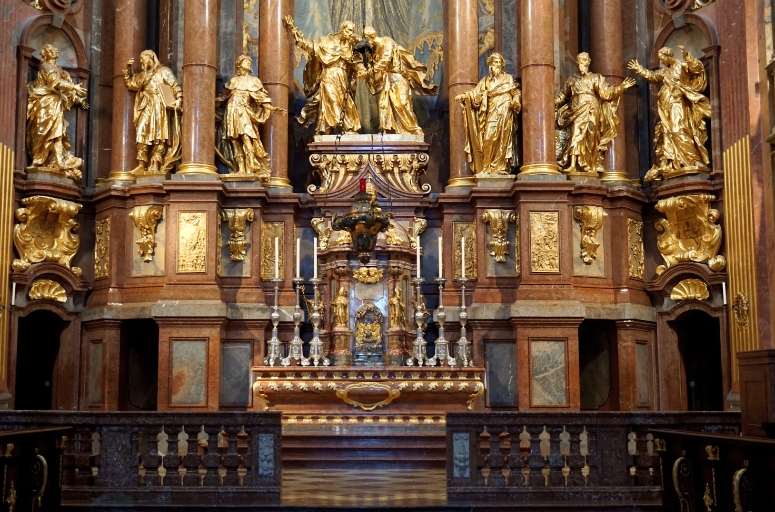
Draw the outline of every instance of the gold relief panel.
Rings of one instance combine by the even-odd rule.
[[[466,269],[465,276],[469,279],[477,279],[476,234],[476,227],[475,222],[453,222],[453,245],[454,249],[453,272],[455,279],[459,279],[462,275],[462,239],[465,238],[465,257]]]
[[[643,238],[643,222],[628,217],[628,263],[629,267],[628,274],[631,278],[642,280],[644,279],[645,267],[644,247]]]
[[[177,271],[180,273],[206,273],[207,254],[207,212],[200,212],[179,211],[178,246]]]
[[[96,222],[95,227],[94,271],[94,279],[100,279],[108,277],[109,273],[109,258],[110,236],[110,218],[106,218]]]
[[[284,278],[284,222],[262,222],[261,229],[261,276],[262,280],[270,280],[275,278],[275,262],[274,239],[278,237],[278,262],[279,278]]]
[[[530,212],[530,245],[531,271],[535,273],[560,273],[559,216],[559,212],[555,211],[548,212]]]

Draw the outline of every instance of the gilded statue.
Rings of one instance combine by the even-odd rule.
[[[60,50],[47,43],[41,50],[42,61],[36,79],[27,85],[28,95],[26,137],[26,146],[32,161],[31,167],[35,168],[40,167],[75,180],[80,180],[82,176],[80,169],[83,159],[74,156],[66,133],[68,124],[64,116],[75,104],[85,109],[89,108],[86,98],[86,89],[81,85],[73,82],[68,72],[56,64]]]
[[[390,324],[391,328],[395,328],[402,329],[406,328],[405,322],[406,310],[402,297],[400,284],[396,284],[391,298],[390,299],[388,304]]]
[[[708,138],[705,118],[711,117],[711,107],[709,99],[703,93],[707,86],[705,70],[702,63],[688,53],[685,47],[678,45],[683,59],[677,59],[671,49],[666,47],[659,50],[658,57],[662,66],[654,72],[646,69],[635,60],[629,62],[628,67],[645,79],[653,83],[662,83],[658,96],[657,106],[659,119],[655,129],[654,139],[657,162],[644,177],[645,181],[674,177],[686,174],[709,172],[709,156],[705,144]]]
[[[140,55],[141,73],[135,74],[133,70],[134,59],[130,59],[125,66],[123,72],[124,83],[128,90],[136,92],[134,111],[134,123],[136,131],[136,144],[138,165],[132,172],[136,174],[167,173],[181,156],[180,135],[181,130],[180,117],[183,94],[182,88],[170,69],[161,65],[156,54],[151,50],[145,50]]]
[[[602,75],[589,72],[590,58],[587,53],[579,53],[576,60],[580,74],[569,77],[555,99],[557,125],[560,131],[561,148],[557,157],[559,166],[567,173],[591,175],[595,176],[604,171],[602,164],[603,155],[617,134],[618,117],[617,112],[620,98],[626,89],[635,85],[635,80],[627,77],[620,86],[610,86]]]
[[[496,175],[510,174],[511,168],[517,165],[516,144],[517,117],[521,110],[521,92],[513,77],[504,72],[505,61],[499,53],[493,53],[487,60],[489,74],[479,81],[476,87],[454,98],[463,104],[466,143],[465,150],[476,175]]]
[[[252,68],[252,58],[242,54],[236,61],[237,74],[226,83],[224,91],[216,98],[216,108],[226,103],[225,112],[221,118],[216,135],[216,151],[219,157],[230,170],[231,174],[256,175],[263,183],[268,183],[270,176],[270,167],[269,156],[261,142],[258,125],[264,124],[272,112],[285,116],[288,110],[272,106],[270,97],[259,78],[250,75]]]
[[[412,91],[425,95],[437,95],[438,87],[427,77],[427,67],[415,59],[414,55],[388,36],[377,36],[376,29],[367,25],[363,30],[363,37],[372,47],[374,52],[370,54],[367,82],[370,92],[379,96],[378,103],[380,132],[389,133],[423,135],[423,130],[419,127],[412,103]]]
[[[333,327],[347,328],[349,324],[349,300],[347,296],[347,290],[345,286],[340,286],[336,299],[331,303],[333,314]]]
[[[353,44],[357,42],[354,23],[346,20],[341,24],[339,32],[330,34],[313,41],[307,40],[295,26],[291,16],[286,16],[283,23],[291,30],[296,46],[307,53],[307,63],[303,73],[304,93],[309,100],[296,120],[302,125],[307,127],[315,125],[315,134],[356,133],[361,127],[354,96],[357,86],[356,79],[364,76],[366,72],[360,56],[353,51]]]

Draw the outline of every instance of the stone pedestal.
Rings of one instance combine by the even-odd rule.
[[[334,366],[351,366],[353,363],[353,355],[350,347],[351,343],[352,333],[349,329],[343,328],[334,328],[332,332],[332,338],[333,342],[332,351],[330,355],[331,365]]]
[[[386,356],[387,359],[386,364],[391,367],[405,366],[408,353],[405,344],[407,335],[407,331],[403,329],[395,329],[391,328],[387,333],[388,343],[388,348]]]
[[[742,432],[744,436],[772,437],[775,424],[775,349],[743,352],[738,352],[737,356],[739,371],[741,421],[742,425]]]

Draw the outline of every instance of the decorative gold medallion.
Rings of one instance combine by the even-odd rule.
[[[670,297],[673,301],[692,300],[705,300],[709,298],[709,292],[706,283],[698,279],[685,279],[678,283],[671,292]]]
[[[465,238],[465,247],[466,279],[477,279],[476,238],[475,222],[453,222],[453,249],[454,247],[453,274],[455,279],[459,279],[462,275],[462,238]]]
[[[206,273],[207,222],[207,212],[187,212],[181,211],[179,214],[179,226],[177,272],[182,273]]]
[[[507,239],[509,223],[516,222],[517,214],[511,210],[488,209],[483,212],[482,218],[484,222],[489,224],[492,237],[490,243],[491,250],[490,256],[494,257],[496,262],[505,263],[509,250],[510,243]]]
[[[378,282],[382,279],[384,274],[383,270],[375,267],[361,267],[353,271],[353,278],[357,281],[366,284],[373,284]]]
[[[629,277],[641,280],[644,280],[645,266],[643,234],[643,222],[628,217],[628,256],[629,266],[628,273]]]
[[[162,217],[163,211],[163,206],[159,205],[144,205],[140,206],[135,206],[129,215],[140,232],[141,238],[135,242],[138,246],[138,254],[143,257],[144,262],[152,262],[154,253],[156,230],[158,223]]]
[[[32,300],[41,300],[45,299],[52,300],[62,303],[66,302],[67,298],[67,294],[62,285],[57,282],[50,280],[39,280],[32,284],[28,293],[28,297]]]
[[[584,263],[588,265],[592,264],[597,257],[596,252],[600,245],[600,241],[597,238],[597,233],[602,227],[607,214],[603,208],[599,206],[575,206],[573,209],[573,218],[579,223],[581,230],[581,257]]]
[[[284,278],[284,251],[283,247],[285,238],[284,233],[284,222],[262,222],[261,227],[261,276],[262,280],[270,280],[275,278],[275,258],[274,239],[278,237],[278,262],[279,278]]]
[[[110,218],[106,218],[100,220],[95,223],[95,238],[94,261],[94,279],[100,279],[108,277],[109,273],[109,257],[110,235]]]
[[[537,273],[560,273],[559,221],[559,212],[555,211],[548,212],[530,212],[530,239],[531,261],[531,271]]]
[[[251,208],[240,208],[236,209],[226,209],[222,211],[220,217],[222,222],[227,222],[230,234],[228,242],[228,246],[232,261],[244,261],[245,257],[247,253],[248,243],[245,237],[248,222],[252,222],[254,218],[254,210]]]

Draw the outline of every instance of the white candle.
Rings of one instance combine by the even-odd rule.
[[[11,306],[15,306],[15,299],[16,289],[16,285],[15,281],[12,285],[11,304]]]
[[[443,278],[443,243],[441,235],[438,240],[438,259],[439,265],[438,263],[439,279]]]
[[[296,278],[300,278],[300,238],[297,238],[296,243]]]
[[[416,260],[417,274],[417,278],[420,278],[420,243],[419,236],[417,237],[416,254]]]
[[[313,271],[313,278],[317,279],[318,261],[317,254],[318,240],[315,236],[313,243],[313,264],[314,262]]]
[[[466,255],[465,248],[465,238],[461,236],[461,256],[462,260],[461,263],[462,267],[461,272],[461,278],[465,278],[466,276],[466,262],[465,253]]]
[[[726,282],[722,282],[722,299],[723,305],[727,305]]]
[[[275,279],[279,279],[279,252],[278,237],[275,237],[274,240],[275,265]]]

